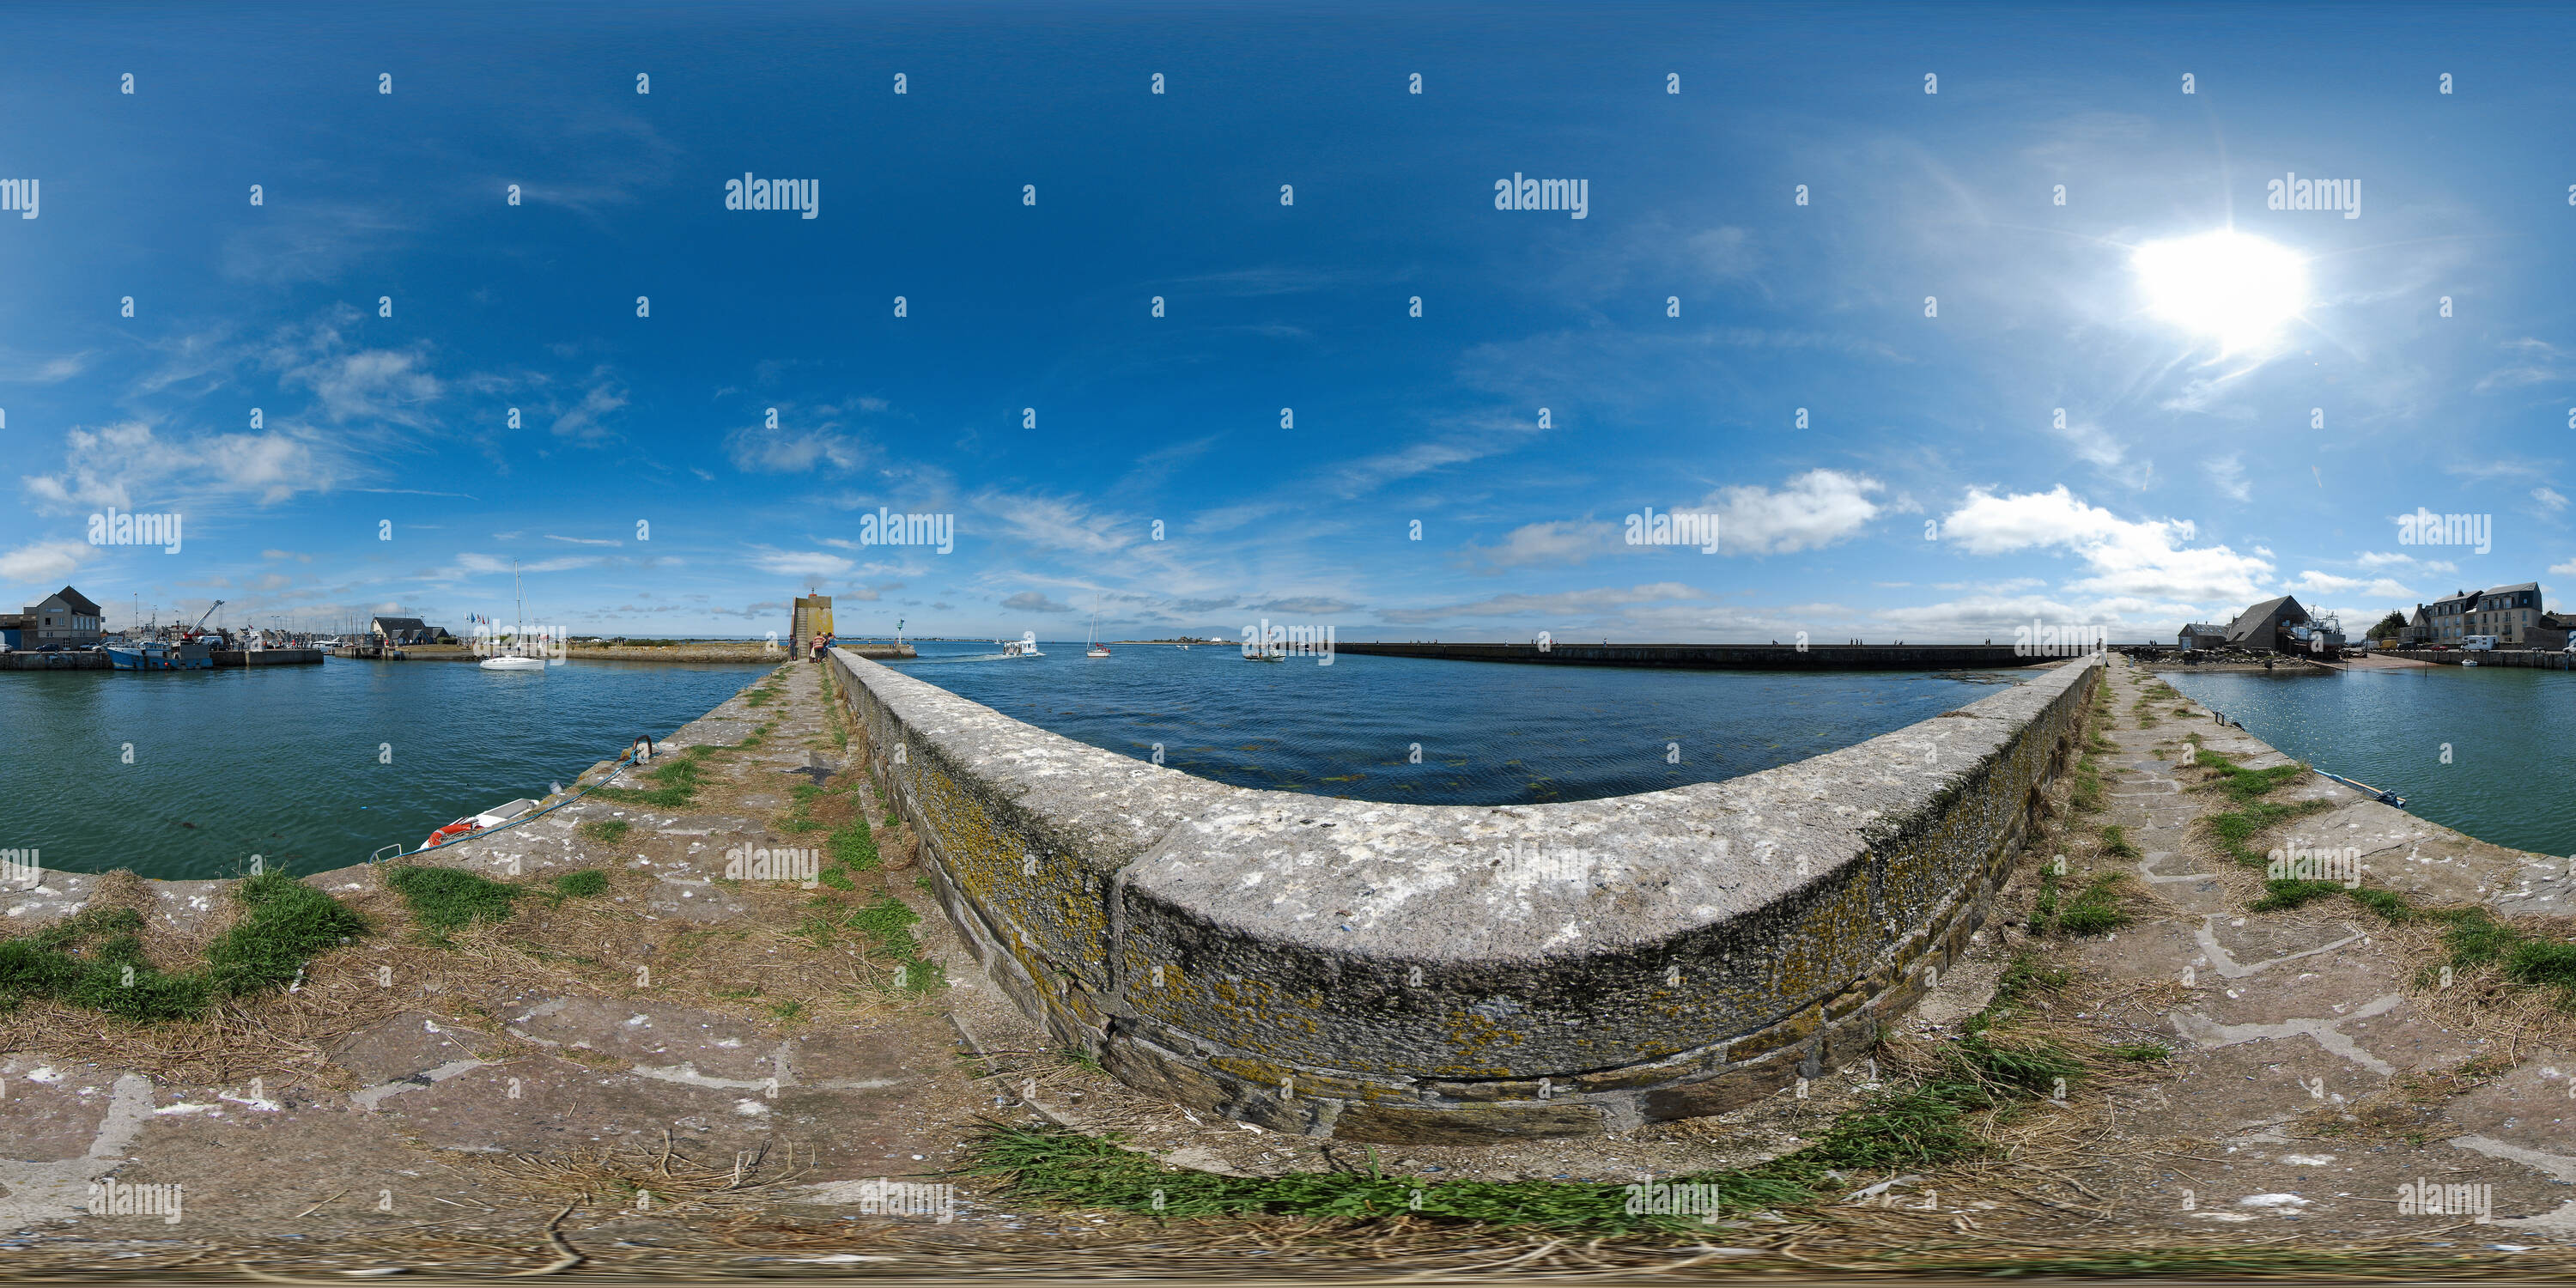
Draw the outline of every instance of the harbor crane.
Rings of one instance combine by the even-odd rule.
[[[204,633],[203,628],[205,622],[215,610],[223,606],[227,601],[217,599],[201,617],[198,623],[183,634],[182,639],[186,641],[193,641],[202,637]]]

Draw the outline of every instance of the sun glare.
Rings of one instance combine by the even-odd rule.
[[[2309,302],[2306,261],[2284,246],[2230,229],[2145,244],[2134,252],[2133,263],[2150,315],[2216,341],[2230,351],[2256,346],[2272,338],[2286,322],[2299,315]]]

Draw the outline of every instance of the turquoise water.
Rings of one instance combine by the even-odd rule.
[[[2411,813],[2495,844],[2556,855],[2576,853],[2576,753],[2565,732],[2576,725],[2576,674],[2519,668],[2435,666],[2327,674],[2308,670],[2265,672],[2160,672],[2175,688],[2235,720],[2289,757],[2406,796]]]
[[[1236,647],[1119,646],[1108,659],[1086,659],[1080,642],[1042,644],[1042,659],[1002,659],[990,644],[921,643],[919,659],[894,666],[1016,718],[1104,749],[1147,760],[1161,743],[1166,766],[1226,783],[1386,802],[1488,805],[1593,799],[1737,777],[1856,743],[1971,702],[2032,674],[2013,670],[1928,673],[1697,671],[1517,665],[1341,654],[1328,667],[1300,657],[1276,665],[1245,662]]]
[[[380,845],[417,846],[433,827],[517,797],[537,797],[600,760],[618,756],[639,732],[661,736],[696,718],[766,672],[761,665],[577,662],[537,672],[485,672],[470,663],[331,660],[317,666],[150,673],[100,671],[0,672],[0,723],[9,744],[0,758],[0,848],[37,848],[47,868],[94,872],[126,867],[150,878],[234,876],[255,854],[305,873],[361,862]]]

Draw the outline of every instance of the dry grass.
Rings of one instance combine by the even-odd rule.
[[[737,1153],[727,1160],[702,1162],[686,1154],[666,1129],[660,1149],[626,1143],[589,1155],[439,1151],[438,1160],[455,1171],[469,1174],[490,1188],[517,1194],[533,1204],[601,1215],[654,1213],[697,1218],[713,1213],[762,1208],[777,1202],[811,1170],[812,1156],[800,1160],[792,1142],[780,1149],[781,1158],[771,1159],[771,1147]]]

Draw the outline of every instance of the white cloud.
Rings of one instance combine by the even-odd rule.
[[[1580,564],[1589,558],[1619,548],[1619,529],[1610,523],[1579,521],[1558,521],[1525,525],[1511,531],[1497,547],[1468,546],[1465,552],[1471,558],[1480,557],[1497,567],[1506,568],[1551,564]]]
[[[138,498],[156,505],[209,494],[256,495],[261,505],[286,500],[300,491],[327,491],[337,483],[332,463],[302,439],[277,431],[165,439],[141,422],[127,421],[95,430],[74,429],[66,433],[65,466],[57,473],[25,476],[21,482],[38,500],[66,507],[135,507]]]
[[[2193,549],[2183,546],[2195,536],[2189,520],[2128,521],[2074,497],[2062,483],[2049,492],[2001,496],[1971,487],[1966,502],[1940,525],[1945,540],[1972,554],[1995,555],[2034,549],[2063,549],[2084,559],[2092,575],[2067,583],[2066,589],[2106,595],[2126,595],[2196,603],[2247,603],[2267,596],[2262,584],[2274,571],[2265,558],[2238,554],[2226,546]]]
[[[1531,622],[1530,635],[1564,618],[1619,609],[1630,605],[1668,601],[1707,599],[1705,592],[1683,584],[1666,582],[1624,588],[1608,587],[1551,594],[1506,594],[1470,603],[1415,609],[1388,610],[1380,614],[1385,620],[1401,624],[1423,623],[1457,617],[1521,617]]]
[[[771,429],[757,426],[736,430],[726,438],[727,454],[736,468],[744,472],[805,473],[824,465],[841,472],[857,468],[865,458],[865,450],[859,442],[829,429]]]
[[[0,554],[0,581],[19,583],[31,582],[52,583],[66,581],[80,566],[98,553],[98,549],[80,541],[60,540],[31,544]],[[17,606],[12,604],[8,610],[14,612]]]
[[[753,558],[753,564],[764,572],[779,576],[812,580],[846,577],[854,567],[852,561],[837,555],[816,551],[768,551]]]
[[[622,541],[611,539],[585,538],[564,536],[553,534],[544,534],[545,539],[575,544],[615,547],[623,545]]]
[[[2533,489],[2530,494],[2533,499],[2552,512],[2565,509],[2569,503],[2567,497],[2546,486],[2541,486]]]
[[[574,406],[558,415],[550,429],[557,437],[595,444],[617,437],[603,422],[602,418],[626,406],[629,401],[625,388],[607,375],[604,368],[593,372],[593,382]]]
[[[2245,477],[2240,454],[2231,453],[2222,457],[2211,458],[2203,463],[2203,468],[2215,490],[2232,500],[2242,502],[2250,499],[2250,485]]]
[[[981,513],[997,521],[1007,534],[1039,546],[1093,555],[1110,553],[1128,547],[1133,533],[1113,531],[1133,523],[1125,517],[1097,514],[1076,501],[1037,494],[1010,494],[988,490],[972,498]]]
[[[2370,552],[2364,551],[2356,557],[2363,568],[2400,567],[2419,568],[2427,572],[2448,574],[2457,573],[2457,565],[2451,561],[2425,560],[2401,553]]]
[[[2088,421],[2077,421],[2056,432],[2065,439],[2076,454],[2107,478],[2133,490],[2144,489],[2153,482],[2154,470],[2152,461],[2129,462],[2127,447],[2101,427]]]
[[[2390,578],[2359,579],[2330,574],[2315,570],[2304,570],[2285,587],[2291,594],[2312,597],[2323,595],[2346,595],[2358,592],[2365,598],[2392,600],[2412,600],[2418,597],[2412,589]]]
[[[1727,553],[1782,554],[1828,546],[1856,534],[1880,510],[1866,495],[1885,490],[1875,479],[1819,468],[1793,477],[1776,493],[1759,486],[1730,486],[1714,491],[1704,503],[1721,513],[1721,550]]]

